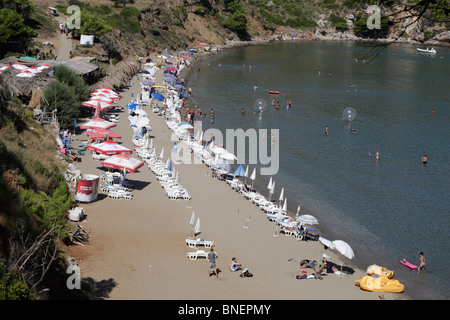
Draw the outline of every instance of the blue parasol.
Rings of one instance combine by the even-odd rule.
[[[171,159],[167,168],[168,170],[172,171],[173,168],[172,161]]]
[[[245,170],[241,164],[234,173],[235,176],[245,176]]]
[[[157,92],[155,92],[152,94],[153,98],[154,98],[160,101],[163,101],[165,98],[163,95]]]
[[[147,86],[153,85],[155,84],[152,80],[146,79],[147,80],[143,80],[142,83],[141,81],[142,85]]]

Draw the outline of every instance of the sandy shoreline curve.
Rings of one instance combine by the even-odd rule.
[[[79,223],[89,232],[91,244],[86,246],[72,246],[67,248],[68,256],[75,258],[80,268],[82,277],[98,289],[93,298],[117,300],[365,300],[378,300],[380,292],[367,292],[354,285],[356,281],[365,275],[365,270],[355,268],[349,260],[343,259],[343,265],[354,269],[354,273],[342,276],[331,273],[324,273],[323,279],[295,279],[300,271],[299,262],[304,259],[321,261],[324,248],[319,241],[299,241],[283,234],[274,237],[275,226],[258,207],[230,188],[228,183],[211,178],[211,170],[203,164],[180,164],[176,166],[182,184],[192,196],[192,200],[170,200],[151,170],[145,164],[136,172],[126,176],[136,186],[132,200],[118,200],[110,198],[99,190],[99,199],[91,203],[80,203],[87,215],[87,219]],[[201,222],[201,237],[215,243],[214,249],[218,256],[217,265],[221,271],[218,278],[208,276],[207,259],[190,260],[186,253],[196,251],[187,246],[185,241],[191,234],[190,220],[193,210]],[[131,80],[131,86],[121,93],[122,99],[118,104],[126,109],[119,113],[120,121],[112,130],[123,137],[118,142],[133,150],[132,135],[126,107],[127,103],[141,92],[140,81],[135,75]],[[157,153],[165,149],[164,163],[173,147],[172,135],[162,116],[156,114],[147,106],[143,106],[150,119],[151,133]],[[100,174],[101,164],[87,153],[77,165],[83,174]],[[233,256],[255,275],[251,278],[241,278],[238,273],[230,271],[229,265]],[[408,298],[405,294],[382,293],[387,300]],[[74,146],[88,139],[82,134],[72,137]],[[163,85],[163,70],[158,70],[155,76],[157,85]],[[339,254],[328,250],[328,254],[336,265],[340,263]],[[150,57],[155,62],[156,54]],[[132,157],[139,158],[134,152]]]

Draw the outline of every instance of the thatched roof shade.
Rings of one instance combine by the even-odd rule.
[[[91,87],[92,91],[106,87],[109,87],[118,90],[122,86],[126,86],[129,82],[131,77],[135,75],[140,69],[140,63],[136,61],[127,61],[123,60],[125,61],[121,61],[115,65],[110,65],[104,69],[105,76],[98,82]]]
[[[28,66],[34,66],[38,67],[48,63],[50,67],[37,74],[30,78],[22,77],[17,77],[20,71],[10,67],[0,73],[0,83],[12,94],[18,96],[26,96],[30,97],[33,91],[38,88],[42,90],[55,78],[46,76],[53,66],[63,65],[73,70],[77,74],[81,75],[89,73],[97,69],[97,65],[90,63],[93,58],[74,58],[70,60],[33,60],[23,61],[14,57],[10,57],[0,61],[0,67],[9,64],[11,65],[17,62],[23,63]]]

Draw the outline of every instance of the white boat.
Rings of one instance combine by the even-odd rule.
[[[425,49],[417,48],[417,50],[418,52],[427,53],[435,54],[436,52],[437,51],[433,48],[429,49],[430,48]]]

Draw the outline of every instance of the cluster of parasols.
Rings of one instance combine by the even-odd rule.
[[[46,64],[37,67],[33,66],[29,67],[19,62],[17,62],[12,65],[8,64],[7,64],[2,67],[0,67],[0,73],[5,70],[11,67],[21,72],[16,75],[18,77],[28,77],[30,78],[34,76],[44,70],[50,67],[50,65]]]

